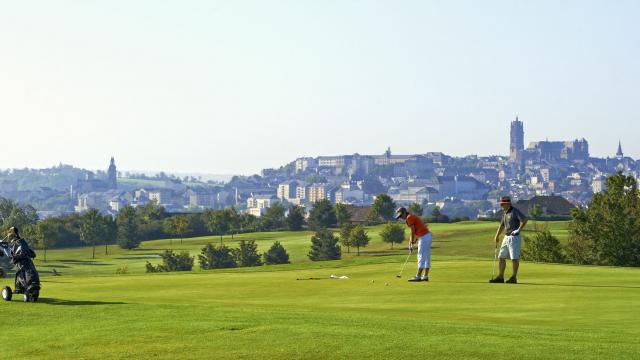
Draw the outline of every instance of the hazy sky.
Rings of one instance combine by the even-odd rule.
[[[61,162],[94,169],[106,167],[112,154],[120,168],[195,172],[248,174],[289,162],[297,157],[339,154],[381,154],[389,145],[394,153],[421,153],[438,150],[453,155],[478,154],[508,154],[509,122],[518,114],[525,124],[525,141],[588,138],[593,156],[613,156],[620,138],[626,154],[640,159],[640,1],[326,1],[155,1],[16,1],[0,0],[0,124],[4,145],[0,153],[0,167],[47,167]]]

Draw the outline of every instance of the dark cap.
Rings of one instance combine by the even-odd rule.
[[[505,196],[501,197],[501,198],[499,203],[502,204],[511,204],[511,198],[508,196]]]
[[[401,207],[396,210],[396,220],[401,218],[401,216],[407,213],[408,213],[407,209],[403,207]]]

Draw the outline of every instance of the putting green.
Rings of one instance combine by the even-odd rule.
[[[90,261],[90,248],[49,251],[47,264],[37,263],[42,270],[43,290],[41,302],[26,304],[17,301],[0,303],[3,315],[3,356],[7,358],[108,359],[246,358],[319,359],[369,358],[390,359],[402,358],[469,359],[501,358],[536,359],[544,358],[569,359],[637,358],[640,348],[637,340],[640,334],[640,290],[639,269],[523,263],[519,285],[489,284],[493,251],[491,239],[496,224],[465,223],[432,226],[435,236],[432,281],[428,283],[411,283],[395,278],[406,255],[404,250],[391,251],[377,237],[378,228],[371,228],[372,243],[360,257],[349,254],[341,261],[313,263],[304,258],[309,246],[309,233],[282,233],[246,234],[241,237],[257,239],[262,251],[279,239],[291,254],[293,264],[250,268],[163,274],[143,274],[144,261],[159,262],[155,254],[168,245],[167,241],[145,242],[141,250],[129,251],[110,249],[113,254]],[[219,238],[195,238],[173,246],[194,253],[207,242]],[[128,274],[115,276],[115,268],[128,266]],[[554,224],[554,232],[562,234],[567,224]],[[329,280],[331,274],[349,276],[348,280]],[[62,276],[50,275],[54,267]],[[299,278],[319,278],[323,280],[295,280]],[[405,277],[411,273],[408,265]]]

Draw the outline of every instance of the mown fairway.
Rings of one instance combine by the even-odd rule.
[[[190,273],[144,274],[144,262],[160,263],[157,254],[169,246],[169,240],[145,242],[140,250],[126,251],[110,248],[110,256],[101,255],[90,261],[90,248],[49,251],[47,263],[38,262],[44,284],[41,303],[25,304],[17,301],[1,303],[3,317],[2,328],[3,358],[85,358],[89,359],[196,358],[337,358],[414,358],[452,359],[517,358],[531,359],[550,358],[600,359],[638,358],[640,329],[640,269],[523,263],[519,285],[488,284],[493,253],[492,239],[496,223],[472,223],[434,226],[434,254],[432,282],[412,284],[395,278],[407,251],[390,249],[377,238],[378,228],[370,229],[372,244],[357,258],[352,252],[341,261],[312,263],[306,259],[310,233],[282,233],[248,234],[235,237],[258,240],[262,252],[278,239],[290,253],[293,264],[229,270],[203,271],[197,269]],[[174,240],[173,249],[191,251],[194,256],[205,243],[220,241],[218,237]],[[566,224],[552,224],[553,232],[564,238]],[[116,269],[127,264],[128,275],[115,275]],[[349,280],[328,280],[331,274],[350,276]],[[62,276],[50,275],[54,267]],[[295,280],[312,277],[323,280]],[[414,270],[408,267],[405,278]],[[233,246],[230,237],[224,241]]]

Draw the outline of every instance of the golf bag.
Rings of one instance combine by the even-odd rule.
[[[24,239],[16,239],[9,246],[9,255],[11,255],[11,262],[16,266],[15,283],[15,289],[12,293],[20,294],[24,294],[24,300],[25,302],[38,300],[41,286],[39,276],[32,259],[36,257],[35,253],[28,245]],[[2,251],[6,254],[6,250]],[[3,290],[3,297],[5,295]]]

